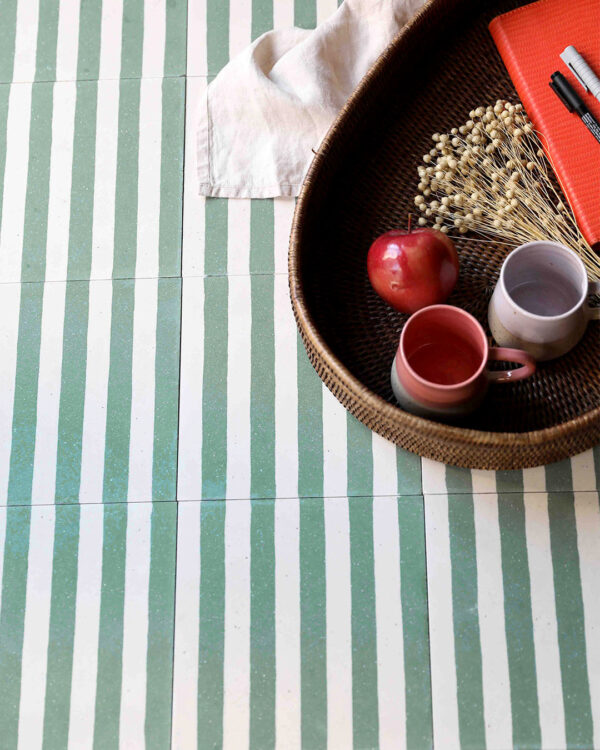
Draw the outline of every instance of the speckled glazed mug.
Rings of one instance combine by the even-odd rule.
[[[391,370],[391,382],[394,393],[401,407],[408,411],[421,416],[452,420],[471,413],[481,404],[490,383],[509,383],[531,376],[535,371],[535,361],[524,351],[505,348],[490,348],[483,328],[475,318],[462,309],[447,305],[434,305],[422,309],[411,316],[404,326]],[[505,371],[490,371],[486,367],[490,360],[496,360],[521,363],[521,368]]]
[[[538,241],[525,244],[512,251],[505,260],[489,306],[488,315],[490,328],[496,342],[502,346],[512,346],[526,350],[538,361],[550,360],[563,355],[575,346],[582,337],[589,321],[600,319],[600,309],[590,308],[587,302],[587,295],[600,292],[600,282],[588,282],[585,266],[577,254],[561,244],[548,241]]]

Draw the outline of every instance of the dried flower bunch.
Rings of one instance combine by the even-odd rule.
[[[435,229],[448,234],[472,231],[517,245],[530,241],[549,239],[562,243],[579,253],[593,278],[600,278],[600,260],[580,232],[570,207],[554,183],[551,166],[542,149],[540,141],[521,105],[499,100],[494,106],[480,107],[470,112],[470,120],[446,134],[435,133],[432,137],[435,146],[423,158],[424,165],[418,166],[420,194],[415,197],[415,205],[422,214],[418,222],[422,227],[431,222]]]

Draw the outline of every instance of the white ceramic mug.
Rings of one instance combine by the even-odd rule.
[[[587,302],[587,295],[600,292],[600,282],[589,282],[584,264],[577,254],[561,244],[548,241],[538,241],[525,244],[512,251],[505,260],[489,306],[488,316],[490,328],[496,342],[501,346],[515,347],[527,351],[538,361],[554,359],[564,354],[574,347],[582,337],[589,321],[600,319],[600,308],[590,308]]]

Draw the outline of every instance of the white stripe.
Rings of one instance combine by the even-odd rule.
[[[202,275],[204,271],[205,237],[205,198],[198,193],[196,134],[195,122],[198,103],[206,88],[206,78],[188,78],[186,80],[186,114],[184,191],[183,230],[182,255],[182,272],[184,276]],[[188,46],[188,57],[191,50]],[[191,8],[195,3],[189,3]],[[195,47],[202,46],[195,43]]]
[[[396,445],[375,433],[372,433],[373,477],[373,496],[389,495],[396,496],[398,489],[398,479],[397,456]]]
[[[18,739],[18,747],[26,750],[42,746],[47,662],[52,585],[54,529],[55,525],[55,507],[51,505],[42,508],[32,509],[28,555],[27,586],[24,618]]]
[[[54,503],[55,493],[56,467],[63,348],[63,333],[66,287],[66,282],[44,284],[37,403],[36,433],[32,485],[32,503]]]
[[[207,14],[206,5],[206,0],[191,0],[188,4],[187,31],[187,76],[203,76],[209,73],[207,66],[207,47],[206,43],[207,33],[207,27],[206,18]]]
[[[143,50],[142,77],[158,77],[162,79],[164,71],[165,38],[166,34],[166,0],[145,0],[144,7],[143,36]]]
[[[539,493],[531,494],[527,493],[524,497],[528,563],[531,586],[531,598],[534,642],[536,658],[537,684],[542,746],[549,750],[560,747],[566,747],[563,696],[558,642],[554,587],[548,511],[546,494]]]
[[[275,592],[275,647],[276,651],[275,722],[276,747],[282,750],[295,750],[301,748],[301,660],[300,637],[301,626],[300,611],[299,499],[280,499],[275,501]]]
[[[128,501],[147,501],[153,499],[153,459],[154,437],[156,335],[159,279],[142,279],[135,282],[135,300],[133,328],[131,418],[128,487]]]
[[[228,334],[227,413],[227,475],[226,494],[228,499],[248,498],[250,490],[250,404],[251,382],[251,297],[249,276],[235,276],[229,278],[228,300],[229,304]]]
[[[574,500],[583,601],[587,666],[594,731],[594,747],[600,747],[600,599],[598,595],[598,582],[600,578],[600,560],[598,556],[598,546],[600,539],[600,512],[598,494],[576,492]]]
[[[273,200],[274,220],[274,270],[276,274],[285,274],[287,277],[288,261],[288,253],[291,229],[295,207],[295,203],[294,199],[286,198],[276,198]]]
[[[425,495],[425,512],[427,577],[431,670],[434,745],[450,750],[460,748],[454,637],[450,544],[447,495]]]
[[[92,240],[91,278],[107,279],[112,278],[114,247],[115,199],[117,164],[118,118],[120,90],[118,80],[102,80],[98,82],[95,157],[94,196]]]
[[[19,0],[17,7],[14,64],[12,80],[30,82],[35,80],[38,24],[39,0]]]
[[[473,495],[477,566],[477,590],[482,659],[482,674],[486,743],[488,750],[502,750],[512,746],[511,703],[508,658],[506,638],[500,532],[498,512],[498,498],[496,493]]]
[[[473,494],[492,493],[497,493],[496,476],[496,472],[494,471],[472,469],[471,472]]]
[[[348,498],[328,498],[324,501],[325,517],[326,555],[327,671],[327,730],[328,746],[332,748],[351,748],[353,744],[352,660],[351,607],[351,587],[349,517]]]
[[[80,0],[59,0],[59,11],[57,37],[56,76],[57,81],[74,81],[77,77],[77,67],[79,32]]]
[[[377,667],[379,710],[379,745],[382,750],[404,748],[406,744],[404,661],[404,648],[401,592],[398,505],[396,498],[373,498],[373,531],[377,642]]]
[[[188,748],[195,747],[197,743],[197,713],[199,633],[200,583],[200,532],[201,502],[179,503],[178,509],[176,597],[174,655],[173,707],[172,742],[174,748]]]
[[[110,346],[113,281],[97,281],[89,283],[89,299],[86,379],[82,439],[81,478],[79,500],[83,503],[103,502],[104,452],[106,426],[106,414],[110,357]]]
[[[29,155],[29,137],[32,84],[13,84],[10,89],[7,122],[6,151],[2,213],[0,232],[0,281],[20,281],[23,244],[24,221]]]
[[[317,25],[321,24],[324,21],[330,17],[338,8],[337,4],[337,0],[316,0],[317,6],[316,8],[317,12]]]
[[[119,79],[121,69],[121,57],[123,10],[123,0],[103,0],[102,4],[100,57],[99,66],[99,79]]]
[[[231,60],[240,52],[251,43],[252,3],[245,0],[230,0],[229,13],[229,56]]]
[[[250,650],[250,538],[251,503],[247,500],[227,504],[225,523],[225,604],[223,698],[223,750],[242,750],[248,747],[249,741]]]
[[[276,275],[274,281],[275,300],[274,305],[275,395],[275,454],[276,496],[288,498],[296,496],[298,491],[298,410],[297,369],[297,331],[289,300],[287,277]]]
[[[202,407],[204,352],[204,288],[205,280],[201,278],[187,278],[183,280],[182,299],[181,366],[179,429],[178,496],[180,500],[200,499],[202,494],[201,489],[202,465]]]
[[[277,0],[273,4],[273,23],[274,29],[285,29],[294,26],[294,0]]]
[[[145,718],[147,665],[148,605],[150,565],[152,502],[128,506],[123,623],[122,676],[120,713],[120,746],[126,748],[145,747]]]
[[[571,458],[573,489],[576,491],[596,491],[597,488],[593,448],[583,453],[575,456]]]
[[[524,492],[546,492],[546,481],[545,468],[542,466],[538,467],[530,468],[523,470],[523,484]]]
[[[447,492],[446,483],[446,466],[439,462],[423,457],[421,458],[422,470],[422,477],[423,493],[428,494],[442,494]]]
[[[347,412],[323,383],[322,388],[323,406],[322,410],[323,430],[323,494],[327,497],[338,497],[347,494]],[[299,398],[303,397],[299,393]]]
[[[71,204],[71,188],[73,157],[73,146],[76,87],[75,82],[54,83],[53,98],[52,131],[46,248],[46,280],[63,281],[67,278],[70,214]]]
[[[94,720],[98,651],[102,574],[104,506],[98,504],[81,507],[79,533],[76,609],[74,632],[72,679],[70,698],[69,739],[68,746],[70,750],[77,750],[84,747],[92,747],[94,735]]]
[[[4,285],[0,297],[0,351],[2,351],[2,367],[0,367],[0,504],[6,504],[7,500],[11,445],[12,441],[12,425],[16,368],[21,286],[17,284]]]
[[[249,274],[250,244],[250,225],[251,201],[232,199],[228,201],[228,228],[227,251],[227,274],[232,275]]]

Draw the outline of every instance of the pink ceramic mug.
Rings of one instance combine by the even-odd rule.
[[[398,349],[392,366],[391,379],[393,391],[400,405],[406,410],[421,416],[451,418],[468,414],[479,406],[490,382],[507,383],[530,377],[535,371],[535,360],[523,350],[504,348],[490,348],[484,330],[475,318],[462,309],[447,305],[434,305],[422,309],[411,316],[405,325],[401,335]],[[491,359],[523,364],[518,369],[505,371],[490,371],[485,367]]]

